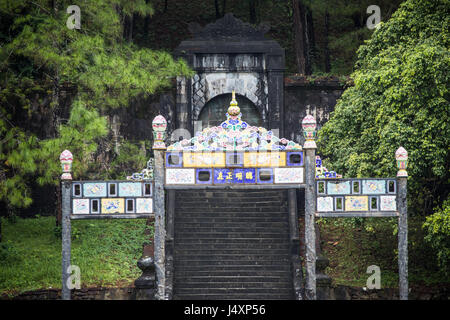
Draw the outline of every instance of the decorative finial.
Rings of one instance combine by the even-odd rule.
[[[71,171],[72,167],[73,157],[72,153],[68,150],[64,150],[60,155],[60,161],[62,169],[63,172],[61,176],[61,180],[72,180]]]
[[[399,170],[397,174],[397,177],[407,177],[408,175],[406,169],[407,169],[408,161],[408,152],[403,147],[399,147],[395,153],[396,160],[397,162],[397,166]]]
[[[303,132],[305,139],[304,148],[314,149],[317,148],[315,141],[316,135],[316,122],[315,118],[311,115],[308,115],[303,119],[302,124]]]
[[[166,146],[164,142],[166,135],[167,122],[165,118],[161,115],[157,115],[154,119],[152,123],[154,142],[153,145],[153,149],[166,149]]]
[[[240,109],[236,100],[235,96],[235,92],[233,89],[232,94],[232,99],[230,103],[230,107],[228,109],[228,114],[233,117],[235,117],[239,115],[240,113]]]

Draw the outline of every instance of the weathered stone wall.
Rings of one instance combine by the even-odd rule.
[[[311,82],[304,78],[296,78],[290,77],[285,79],[284,98],[284,129],[285,127],[284,137],[288,139],[302,143],[304,141],[301,128],[301,121],[307,114],[312,114],[316,119],[319,130],[329,118],[337,102],[344,90],[344,85],[338,79],[318,80]]]

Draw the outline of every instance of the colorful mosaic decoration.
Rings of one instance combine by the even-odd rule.
[[[137,198],[136,201],[136,213],[153,213],[153,199],[149,198]]]
[[[386,193],[386,181],[384,180],[363,180],[362,185],[362,190],[364,194],[382,194]]]
[[[304,148],[313,148],[313,149],[317,148],[315,141],[316,135],[317,134],[316,127],[317,126],[315,118],[311,115],[307,115],[302,121],[303,134],[304,134],[305,141]]]
[[[72,204],[72,210],[73,214],[89,214],[89,199],[73,199]]]
[[[137,197],[142,196],[142,184],[138,182],[126,182],[124,183],[120,183],[118,184],[119,194],[120,197]]]
[[[84,197],[106,197],[107,195],[107,191],[106,184],[105,182],[101,182],[97,183],[98,182],[94,182],[92,183],[84,183],[83,186],[83,193]]]
[[[274,171],[275,183],[302,183],[304,182],[303,173],[303,168],[275,168]]]
[[[316,180],[316,191],[318,195],[318,199],[323,199],[317,202],[317,212],[323,212],[326,204],[326,211],[335,213],[344,212],[364,212],[368,214],[383,211],[395,212],[397,207],[396,188],[396,183],[395,179],[336,179],[335,180],[325,179]],[[325,200],[325,198],[330,198],[333,200]],[[321,209],[319,211],[319,204]]]
[[[168,169],[170,168],[166,169],[166,184],[174,185],[183,184],[195,184],[195,169]]]
[[[338,195],[345,194],[350,194],[350,181],[334,182],[328,181],[327,186],[328,194],[332,194],[335,195],[340,194]]]
[[[225,159],[226,153],[222,152],[182,152],[182,166],[185,167],[225,167],[226,163]]]
[[[191,139],[185,139],[179,142],[176,142],[167,148],[168,151],[266,151],[303,150],[300,145],[292,141],[283,138],[281,139],[275,136],[272,131],[269,131],[264,128],[260,127],[251,126],[241,119],[242,115],[235,99],[235,95],[233,90],[233,97],[226,115],[227,119],[219,126],[206,128],[199,132]]]
[[[214,169],[214,183],[217,184],[232,183],[234,178],[233,171],[232,169]]]
[[[396,201],[396,196],[380,196],[380,211],[395,211],[397,210]]]
[[[153,149],[165,149],[166,147],[165,143],[164,142],[166,135],[167,122],[165,118],[161,115],[157,115],[154,119],[152,123],[153,134],[154,138]]]
[[[320,212],[329,212],[333,211],[333,197],[318,197],[317,200],[317,211]]]
[[[345,199],[345,211],[368,211],[368,196],[346,196]]]
[[[397,163],[397,166],[399,170],[397,174],[398,177],[407,177],[408,175],[406,169],[407,169],[408,159],[408,152],[402,147],[401,147],[396,151],[395,155]]]
[[[101,213],[106,214],[120,213],[124,213],[125,212],[124,207],[124,199],[122,198],[102,198],[101,201]]]
[[[146,168],[145,168],[139,173],[134,173],[130,176],[127,176],[126,179],[129,180],[139,181],[148,180],[153,180],[153,174],[154,160],[152,157],[147,163]]]
[[[92,181],[72,181],[71,196],[72,209],[71,213],[75,215],[88,215],[111,214],[119,213],[125,215],[139,213],[153,213],[153,202],[152,198],[153,194],[153,183],[149,181],[140,182],[118,181],[111,180],[102,182]]]
[[[72,179],[71,172],[72,167],[73,157],[72,153],[68,150],[64,150],[60,155],[60,161],[62,168],[62,172],[61,179],[64,180],[70,180]]]
[[[342,175],[337,173],[333,171],[328,171],[328,169],[327,168],[322,166],[322,161],[320,156],[316,156],[316,158],[315,162],[316,166],[315,173],[316,179],[338,178],[342,178]]]

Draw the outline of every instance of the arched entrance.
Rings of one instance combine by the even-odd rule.
[[[223,94],[215,97],[208,102],[206,104],[201,111],[198,120],[202,123],[197,128],[202,130],[207,127],[219,126],[223,121],[228,109],[232,94],[228,93],[229,94]],[[242,114],[245,114],[246,121],[251,125],[259,127],[263,125],[262,119],[260,114],[256,106],[247,98],[241,95],[236,94],[236,99],[240,108]]]

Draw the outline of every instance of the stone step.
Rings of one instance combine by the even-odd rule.
[[[207,294],[224,295],[226,294],[227,296],[235,294],[261,294],[268,295],[273,294],[277,295],[281,293],[285,293],[285,295],[293,294],[293,289],[287,291],[286,288],[226,288],[197,288],[193,287],[191,288],[180,288],[176,289],[175,294],[178,295],[188,294],[189,295],[195,294],[195,293],[204,295]]]
[[[270,233],[266,232],[263,234],[255,232],[210,232],[198,232],[194,234],[189,232],[184,232],[178,231],[180,232],[175,232],[175,241],[179,241],[177,242],[182,243],[184,242],[180,240],[191,238],[200,239],[248,239],[249,241],[253,239],[262,239],[260,238],[269,239],[288,239],[289,234],[285,233]]]
[[[285,294],[283,293],[274,294],[276,293],[263,294],[259,293],[239,293],[217,294],[207,294],[199,293],[185,294],[187,293],[179,294],[175,293],[173,297],[174,300],[290,300],[294,299],[294,292]],[[224,313],[228,314],[226,308]]]
[[[204,289],[210,291],[216,289],[240,289],[244,290],[265,289],[275,290],[277,289],[281,290],[290,289],[293,287],[293,284],[288,282],[260,282],[262,281],[254,282],[216,282],[193,282],[184,280],[178,284],[176,278],[174,283],[177,288],[178,293],[179,291],[185,289],[193,289],[191,290],[200,289]]]
[[[195,275],[201,275],[201,273],[213,273],[217,275],[220,275],[227,272],[234,272],[235,274],[239,274],[243,272],[251,272],[256,273],[260,275],[267,275],[267,273],[290,272],[291,268],[290,264],[291,263],[287,264],[283,264],[271,265],[254,264],[226,265],[221,265],[217,264],[213,265],[204,264],[196,265],[185,265],[180,268],[174,265],[176,272],[192,274],[192,272],[199,272]],[[174,273],[175,277],[177,276],[177,273]]]
[[[234,224],[247,224],[248,222],[259,223],[275,223],[279,222],[286,223],[287,218],[282,220],[279,216],[272,215],[268,215],[264,216],[262,215],[250,217],[246,216],[241,216],[237,215],[233,217],[228,217],[217,214],[217,216],[212,216],[206,217],[198,215],[194,216],[178,216],[175,223],[175,229],[187,223],[198,224],[202,223],[209,224],[221,223]]]
[[[217,261],[222,261],[231,260],[237,262],[235,263],[246,261],[276,261],[281,260],[288,261],[290,257],[288,254],[272,254],[274,253],[256,254],[241,253],[233,254],[234,253],[227,254],[223,253],[207,254],[192,254],[192,251],[187,254],[178,253],[175,261],[180,262],[184,261],[188,261],[201,260],[210,262]]]
[[[206,279],[210,279],[212,278],[217,279],[234,278],[238,279],[240,277],[265,277],[269,279],[273,278],[282,279],[286,279],[290,281],[291,270],[288,268],[281,269],[267,267],[263,268],[262,265],[259,269],[252,266],[242,270],[235,268],[235,270],[230,270],[223,268],[220,269],[218,268],[210,270],[201,271],[189,269],[184,270],[182,269],[176,271],[175,278],[179,278]]]
[[[234,233],[251,234],[258,233],[263,237],[267,234],[282,233],[286,230],[287,226],[283,227],[256,227],[250,223],[243,226],[222,226],[224,227],[214,226],[212,227],[207,225],[201,224],[195,227],[182,226],[178,228],[175,228],[175,238],[177,238],[177,231],[181,233],[191,232],[194,233]]]
[[[282,222],[278,221],[270,222],[262,222],[258,221],[254,222],[248,221],[248,223],[237,222],[233,221],[225,222],[219,222],[213,221],[208,220],[208,221],[196,222],[188,221],[190,222],[177,223],[176,229],[188,228],[186,229],[199,227],[204,228],[218,229],[223,228],[223,229],[236,228],[249,228],[251,229],[256,228],[277,229],[281,228],[285,229],[289,227],[288,222]]]
[[[254,266],[262,266],[264,267],[269,266],[273,267],[277,266],[281,267],[290,264],[290,259],[286,258],[287,259],[273,260],[245,260],[241,261],[229,260],[220,260],[222,261],[214,260],[190,260],[186,261],[174,260],[174,267],[191,267],[195,266],[204,268],[208,268],[212,266],[231,266],[235,267]]]
[[[270,197],[287,198],[287,191],[283,189],[267,189],[265,190],[219,190],[215,191],[203,190],[178,190],[175,192],[176,198],[191,198],[212,199],[229,198],[233,199],[238,198],[251,198]]]
[[[196,248],[191,248],[185,249],[178,247],[177,248],[174,253],[178,256],[179,255],[185,255],[187,251],[187,253],[194,256],[197,255],[213,255],[222,254],[231,255],[235,254],[248,255],[261,255],[273,253],[280,254],[289,254],[289,246],[282,249],[264,248],[259,247],[250,249],[246,248],[240,248],[236,246],[235,248],[218,249],[214,249]]]
[[[266,212],[279,213],[279,214],[288,212],[288,208],[284,206],[258,206],[244,209],[244,208],[237,206],[225,206],[221,208],[215,207],[206,207],[199,205],[191,208],[185,207],[177,207],[176,214],[191,213],[198,213],[213,214],[217,215],[218,213],[225,214],[239,212],[243,213],[243,209],[250,214],[257,213],[262,213]]]

